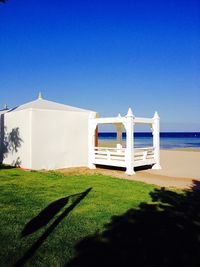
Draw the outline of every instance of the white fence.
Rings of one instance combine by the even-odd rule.
[[[139,167],[139,166],[155,164],[156,163],[155,156],[155,148],[153,147],[148,147],[146,148],[135,148],[134,159],[134,167]]]
[[[94,164],[105,165],[113,166],[126,167],[128,158],[127,157],[127,152],[125,148],[117,148],[99,147],[95,147],[94,150],[93,158],[93,162]],[[145,148],[135,148],[134,151],[134,167],[136,167],[144,165],[150,165],[155,163],[154,148],[152,147],[149,147]]]

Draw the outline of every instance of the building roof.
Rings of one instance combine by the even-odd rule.
[[[2,115],[6,113],[7,111],[8,113],[8,109],[4,109],[0,110],[0,115]]]
[[[14,108],[10,110],[9,111],[9,112],[13,112],[28,109],[34,109],[51,110],[69,111],[80,112],[92,112],[91,110],[87,110],[71,106],[58,103],[51,101],[46,100],[41,98],[41,96],[39,96],[37,100],[29,102]]]

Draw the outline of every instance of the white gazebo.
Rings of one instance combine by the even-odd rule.
[[[119,116],[115,117],[103,118],[95,118],[92,112],[89,119],[88,144],[88,167],[91,169],[96,168],[96,165],[104,165],[111,166],[122,167],[126,168],[126,174],[131,175],[135,173],[133,168],[148,165],[153,165],[152,169],[161,169],[160,162],[160,130],[159,123],[160,119],[158,114],[156,111],[153,118],[147,118],[135,117],[130,107],[127,114],[127,115],[123,117]],[[96,129],[99,124],[113,124],[116,126],[117,134],[117,145],[115,148],[105,147],[101,147],[95,146],[96,142]],[[138,148],[134,148],[134,124],[147,124],[151,126],[153,137],[153,147]],[[122,147],[122,132],[124,126],[126,133],[126,147]]]

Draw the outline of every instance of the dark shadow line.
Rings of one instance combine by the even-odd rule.
[[[96,164],[97,168],[101,169],[114,170],[124,172],[126,168],[122,167],[115,166],[101,165],[97,164],[97,166]],[[144,165],[137,167],[134,168],[134,171],[137,172],[145,170],[149,170],[152,169],[153,164],[148,164],[150,165]]]
[[[50,222],[51,219],[59,212],[60,212],[63,207],[68,203],[69,199],[71,196],[63,198],[62,198],[51,203],[36,216],[27,223],[21,233],[21,236],[24,237],[33,233]]]
[[[0,170],[6,169],[10,169],[17,168],[15,166],[7,165],[0,163]]]
[[[30,258],[34,255],[37,250],[47,238],[53,231],[64,218],[69,215],[69,214],[88,194],[92,189],[93,188],[90,188],[85,191],[79,194],[76,194],[72,196],[76,196],[80,195],[67,209],[56,219],[35,243],[28,249],[22,258],[18,260],[16,264],[14,264],[14,267],[22,267],[28,260]]]
[[[36,216],[27,223],[21,233],[21,236],[24,237],[33,233],[50,222],[57,213],[59,213],[68,202],[70,198],[76,197],[81,194],[74,194],[70,196],[62,198],[59,199],[51,203],[45,208]]]

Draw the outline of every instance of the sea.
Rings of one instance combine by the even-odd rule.
[[[200,132],[161,132],[160,135],[160,145],[161,149],[195,149],[200,150]],[[135,132],[134,135],[134,146],[137,147],[148,147],[153,145],[153,137],[151,132]],[[99,140],[108,141],[112,141],[116,140],[117,137],[115,132],[100,132],[98,135]],[[122,140],[125,141],[126,137],[126,133],[122,133]]]

